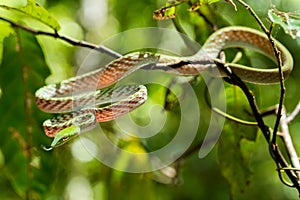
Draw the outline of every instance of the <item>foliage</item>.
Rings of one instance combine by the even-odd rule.
[[[189,81],[197,96],[201,112],[200,123],[196,137],[187,153],[181,159],[164,170],[140,174],[127,173],[111,169],[92,157],[78,140],[49,152],[42,150],[41,145],[50,144],[51,140],[44,135],[41,125],[43,121],[52,116],[36,109],[34,92],[48,82],[57,82],[64,78],[69,77],[73,68],[82,64],[86,55],[85,50],[59,41],[53,37],[35,35],[10,24],[5,19],[42,31],[58,32],[81,38],[83,32],[85,39],[97,44],[113,34],[133,28],[156,26],[175,28],[170,20],[158,22],[151,17],[162,20],[172,18],[178,30],[185,30],[190,37],[202,43],[214,29],[201,14],[202,13],[216,26],[241,25],[258,28],[257,24],[248,11],[237,4],[237,12],[233,8],[233,1],[163,1],[149,0],[145,1],[115,0],[100,1],[95,4],[91,1],[87,7],[91,9],[99,3],[104,14],[101,19],[96,19],[99,23],[92,26],[85,24],[88,14],[81,1],[42,1],[38,4],[32,0],[23,1],[19,0],[14,1],[0,0],[0,111],[1,115],[0,128],[1,135],[0,146],[0,189],[0,199],[181,199],[294,199],[297,195],[296,191],[283,185],[277,176],[276,168],[268,152],[269,147],[256,127],[251,127],[227,120],[218,144],[209,155],[202,159],[197,156],[199,145],[207,129],[210,111],[204,99],[206,85],[199,76]],[[158,149],[172,140],[177,127],[175,122],[180,122],[179,100],[164,87],[153,84],[147,85],[149,94],[148,104],[131,114],[139,124],[147,124],[149,119],[141,116],[155,102],[166,109],[167,120],[160,133],[146,140],[138,140],[133,137],[119,137],[120,131],[114,122],[108,122],[101,125],[104,131],[112,141],[118,141],[118,146],[130,152],[144,152]],[[283,27],[285,31],[295,37],[299,34],[299,22],[291,14],[278,10],[283,9],[292,10],[283,6],[292,5],[299,7],[296,1],[282,0],[277,6],[277,10],[268,5],[252,0],[247,1],[263,20],[268,16],[271,21]],[[254,120],[246,98],[238,88],[226,83],[226,97],[228,113],[250,121]],[[278,103],[279,86],[258,86],[250,85],[251,90],[259,101],[260,108],[266,108]],[[287,90],[285,104],[287,110],[292,110],[298,101],[297,90],[299,72],[297,68],[285,83]],[[156,78],[169,84],[185,98],[185,89],[181,84],[180,80],[168,75],[158,73]],[[281,31],[277,31],[275,37],[282,41],[293,54],[297,52],[298,44]],[[241,63],[264,63],[264,59],[245,51]],[[125,168],[133,161],[122,154],[114,165]],[[227,59],[231,60],[236,56],[236,51],[226,51]],[[291,130],[297,132],[299,128],[298,117],[291,126]],[[100,61],[95,58],[96,65],[102,65],[110,59],[105,58]],[[127,46],[137,42],[137,37],[125,42]],[[269,126],[273,126],[274,117],[266,118]],[[141,165],[148,161],[145,157],[138,161]],[[162,113],[157,112],[154,117],[161,119]],[[299,62],[300,57],[295,57],[295,67]],[[88,137],[96,137],[96,133],[91,132]],[[294,141],[299,141],[299,136],[293,135]],[[139,38],[139,42],[143,43],[147,39]],[[300,145],[295,143],[296,149],[300,149]]]
[[[11,14],[15,15],[15,11],[17,15],[17,13],[20,13],[28,17],[34,18],[35,19],[50,27],[56,31],[58,31],[60,28],[59,24],[56,20],[56,19],[51,16],[46,10],[33,0],[28,0],[25,6],[15,7],[11,7],[4,4],[0,5],[0,7],[11,12]]]
[[[274,9],[270,9],[268,13],[268,15],[271,21],[276,24],[280,25],[284,30],[285,32],[289,34],[294,38],[298,37],[300,36],[299,23],[300,25],[299,19],[299,15],[298,17],[297,13],[290,13],[282,12],[278,10]]]

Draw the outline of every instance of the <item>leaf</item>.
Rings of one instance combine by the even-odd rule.
[[[9,11],[21,13],[27,16],[35,19],[50,27],[56,31],[60,30],[60,26],[58,22],[48,11],[33,0],[27,0],[27,4],[24,6],[16,7],[12,7],[4,4],[0,4],[0,8],[3,8]]]
[[[0,129],[1,135],[0,146],[4,157],[5,163],[2,171],[3,175],[13,188],[11,189],[22,198],[32,199],[37,193],[40,194],[47,191],[50,184],[53,179],[47,169],[53,168],[54,160],[40,148],[41,143],[46,142],[47,138],[43,135],[41,124],[45,118],[45,114],[37,109],[35,102],[34,92],[38,88],[44,85],[44,80],[49,74],[49,69],[45,63],[42,51],[34,36],[26,32],[17,31],[17,37],[9,36],[4,41],[4,48],[3,59],[0,68],[0,86],[2,90],[2,97],[0,100],[0,112],[2,116],[0,123]]]
[[[0,28],[1,26],[0,33],[0,64],[2,60],[3,48],[3,40],[11,34],[13,33],[13,30],[9,24],[5,22],[1,22],[0,20]],[[0,89],[0,99],[1,97],[1,87]]]
[[[221,1],[219,0],[208,0],[208,3],[211,4]]]
[[[1,4],[4,5],[11,7],[18,7],[25,6],[27,2],[27,0],[12,0],[14,1],[10,0],[1,0]]]
[[[285,33],[289,34],[293,39],[300,37],[300,17],[299,13],[292,13],[284,12],[271,8],[273,9],[269,9],[268,14],[269,19],[274,23],[279,25],[280,26],[284,29]]]
[[[211,4],[221,1],[219,0],[200,0],[201,5],[202,3],[205,4]]]
[[[204,5],[212,4],[220,1],[218,0],[202,0],[198,1],[194,3],[193,4],[190,8],[189,11],[192,12],[196,11],[196,10],[200,9],[201,6]]]
[[[246,187],[250,184],[251,180],[252,174],[249,164],[251,156],[254,150],[257,136],[257,129],[253,127],[242,125],[232,121],[227,121],[223,129],[223,132],[219,141],[218,152],[218,156],[220,163],[221,171],[224,177],[226,178],[230,185],[231,195],[233,199],[237,198],[240,195],[245,191]],[[227,86],[226,91],[227,101],[228,105],[227,109],[232,115],[240,117],[244,120],[253,120],[253,118],[248,114],[250,109],[249,108],[247,100],[240,89],[235,87],[234,88],[230,87],[229,89]]]
[[[191,12],[193,12],[199,9],[200,9],[200,8],[202,5],[203,4],[199,1],[195,3],[189,8],[190,13]]]
[[[170,5],[169,3],[166,3],[166,6],[163,7],[155,11],[154,10],[153,18],[157,20],[164,20],[172,18],[175,18],[175,10],[176,10],[174,5]]]

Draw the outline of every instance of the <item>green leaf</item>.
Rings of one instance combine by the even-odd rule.
[[[4,157],[5,163],[1,174],[10,182],[12,191],[22,198],[28,197],[28,199],[32,199],[37,193],[41,194],[47,191],[50,184],[53,179],[48,172],[47,168],[53,168],[53,159],[40,148],[41,144],[46,142],[47,138],[44,134],[41,126],[42,122],[45,118],[45,114],[36,108],[34,94],[36,89],[44,85],[44,80],[49,74],[48,68],[44,61],[44,57],[41,48],[33,35],[22,31],[18,31],[16,37],[10,36],[4,40],[4,48],[3,59],[0,68],[0,86],[2,90],[2,97],[0,100],[0,112],[2,116],[0,123],[0,129],[1,135],[0,146]]]
[[[224,177],[226,178],[230,185],[231,195],[233,199],[235,199],[244,192],[246,188],[251,181],[252,173],[249,164],[251,156],[255,148],[256,141],[257,135],[257,128],[240,124],[236,122],[230,121],[226,121],[221,137],[219,141],[218,152],[218,156],[220,163],[221,171]],[[254,120],[250,115],[249,117],[250,109],[247,100],[242,92],[239,88],[235,87],[227,87],[226,90],[227,101],[228,105],[227,109],[231,114],[244,120]]]
[[[295,39],[295,38],[300,37],[300,18],[299,13],[290,13],[284,12],[274,9],[270,9],[268,12],[268,16],[271,21],[276,24],[277,24],[283,28],[285,32]]]
[[[210,0],[209,3],[210,4],[215,3],[221,1],[219,0]]]
[[[162,8],[155,11],[154,10],[153,18],[157,20],[164,20],[172,18],[175,18],[176,5],[171,5],[170,3],[166,3],[166,6],[162,7]]]
[[[189,11],[193,12],[198,10],[204,5],[212,4],[220,1],[218,0],[201,0],[199,1],[198,1],[194,3],[193,4],[189,9]]]
[[[221,1],[219,0],[204,0],[203,3],[207,4],[211,4]]]
[[[1,26],[0,33],[0,64],[2,60],[3,48],[3,40],[11,34],[13,33],[13,30],[9,24],[5,22],[1,22],[0,20],[0,28]],[[1,97],[1,87],[0,89],[0,99]]]
[[[203,4],[199,1],[195,3],[189,8],[190,13],[191,12],[193,12],[199,9],[200,9],[200,8],[202,5]]]
[[[31,18],[33,18],[39,21],[57,31],[60,29],[60,26],[58,22],[48,11],[33,0],[27,0],[27,4],[25,6],[15,7],[9,6],[1,3],[0,6],[0,8],[3,8],[9,11],[21,13]]]
[[[1,5],[5,5],[11,7],[18,7],[25,6],[27,2],[27,0],[1,0]]]

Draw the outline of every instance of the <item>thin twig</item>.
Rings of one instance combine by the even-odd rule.
[[[282,68],[282,62],[281,58],[280,53],[271,34],[272,30],[272,26],[271,24],[270,31],[265,27],[263,23],[252,8],[246,3],[242,0],[237,0],[238,2],[246,8],[255,19],[261,28],[265,33],[267,35],[270,42],[272,46],[275,56],[276,57],[278,66],[280,83],[280,98],[278,106],[278,111],[276,121],[273,129],[273,133],[272,142],[275,146],[276,142],[276,137],[279,125],[280,125],[281,112],[283,107],[285,92],[285,88],[283,75]]]
[[[271,137],[271,133],[269,127],[266,126],[259,111],[258,107],[256,103],[255,98],[250,91],[245,83],[235,74],[223,63],[216,60],[216,65],[220,67],[227,75],[230,79],[232,83],[232,84],[236,85],[241,88],[244,93],[245,94],[250,106],[254,116],[257,122],[259,127],[268,143],[271,145],[270,150],[271,155],[277,165],[281,166],[285,171],[287,175],[293,184],[294,187],[297,188],[297,189],[300,194],[300,185],[298,181],[298,178],[293,170],[288,169],[288,163],[285,159],[280,150],[277,144],[270,143]]]
[[[282,68],[282,63],[280,51],[279,51],[271,34],[273,26],[271,24],[270,29],[270,30],[267,29],[251,7],[242,0],[236,0],[245,7],[255,19],[260,26],[261,28],[266,34],[273,48],[274,53],[277,60],[278,68],[279,72],[280,86],[280,97],[275,125],[274,126],[272,137],[271,139],[270,150],[271,155],[276,163],[279,163],[282,167],[286,166],[287,168],[287,163],[282,155],[276,142],[278,127],[279,127],[282,115],[283,106],[285,93],[285,88],[283,75]],[[300,192],[299,176],[296,176],[295,172],[292,170],[285,170],[286,173],[298,191],[299,194]]]
[[[252,8],[249,6],[251,5],[249,5],[242,0],[235,0],[237,1],[246,8],[255,19],[263,31],[264,32],[268,35],[269,34],[269,30],[265,27],[263,23]]]
[[[290,115],[286,118],[286,122],[289,123],[293,120],[294,120],[294,119],[298,114],[300,111],[300,103],[299,101],[296,107]]]
[[[270,134],[269,129],[265,124],[262,118],[258,107],[256,103],[255,98],[251,93],[248,88],[246,84],[236,75],[227,67],[225,63],[219,62],[216,59],[216,65],[223,69],[223,70],[227,75],[230,79],[231,83],[240,87],[246,96],[250,105],[252,111],[255,118],[257,122],[258,127],[260,128],[266,140],[269,140]]]
[[[118,53],[102,45],[99,46],[85,41],[76,40],[72,38],[65,36],[61,35],[57,32],[49,32],[37,30],[31,28],[2,17],[0,17],[0,20],[5,21],[9,23],[14,27],[16,27],[31,33],[35,35],[42,35],[49,36],[55,38],[57,38],[66,42],[73,45],[73,46],[77,46],[89,48],[111,56],[115,58],[118,58],[122,56]]]
[[[283,108],[282,111],[282,116],[280,121],[281,135],[283,140],[289,156],[291,161],[292,167],[297,168],[295,169],[300,169],[300,164],[299,159],[293,144],[289,131],[287,117],[285,108]],[[295,173],[297,174],[299,181],[300,179],[300,173],[299,171],[295,171]]]
[[[283,141],[292,165],[293,166],[286,169],[293,169],[295,172],[298,178],[299,181],[300,179],[300,171],[299,173],[300,168],[300,164],[298,156],[293,144],[293,142],[291,138],[288,125],[298,114],[300,110],[300,102],[299,102],[293,112],[288,116],[287,117],[286,110],[283,106],[282,112],[282,116],[280,121],[280,125],[281,131],[280,135]],[[270,115],[272,114],[277,115],[278,109],[278,105],[272,107],[265,111],[264,110],[264,115],[262,114],[261,116]],[[288,186],[292,186],[286,182],[281,176],[281,173],[279,173],[281,181]],[[281,171],[285,168],[278,168],[279,171]]]
[[[274,126],[272,142],[274,144],[276,144],[276,136],[281,119],[282,115],[283,107],[285,92],[285,88],[283,75],[282,66],[281,53],[278,49],[274,41],[271,36],[272,30],[273,25],[270,26],[269,36],[268,36],[271,43],[273,47],[274,51],[278,64],[279,73],[280,83],[280,97],[278,107],[278,111],[276,121]],[[300,179],[300,176],[299,177]]]

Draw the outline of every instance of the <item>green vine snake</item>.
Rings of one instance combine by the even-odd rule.
[[[250,28],[235,26],[231,26],[219,30],[213,33],[198,52],[192,56],[184,57],[171,56],[162,54],[146,53],[137,52],[128,54],[113,61],[103,67],[91,72],[65,80],[57,84],[51,84],[43,87],[36,91],[36,105],[43,111],[53,113],[64,113],[60,116],[46,120],[42,125],[47,136],[54,137],[51,147],[45,150],[49,150],[62,144],[81,133],[89,130],[95,126],[97,122],[102,122],[112,120],[135,109],[144,103],[147,98],[147,90],[145,86],[141,85],[132,85],[120,86],[115,88],[111,86],[135,71],[142,68],[146,70],[152,69],[163,70],[167,72],[185,76],[192,75],[198,75],[205,71],[211,72],[212,76],[222,77],[226,76],[224,72],[218,68],[215,62],[223,49],[232,47],[245,48],[251,49],[263,54],[272,60],[277,63],[274,51],[267,36],[263,33]],[[278,83],[280,79],[278,68],[264,69],[254,66],[251,67],[234,63],[225,63],[229,68],[244,81],[256,84],[269,84]],[[293,59],[287,48],[275,39],[276,46],[280,52],[282,63],[282,70],[284,79],[289,75],[293,68]]]

